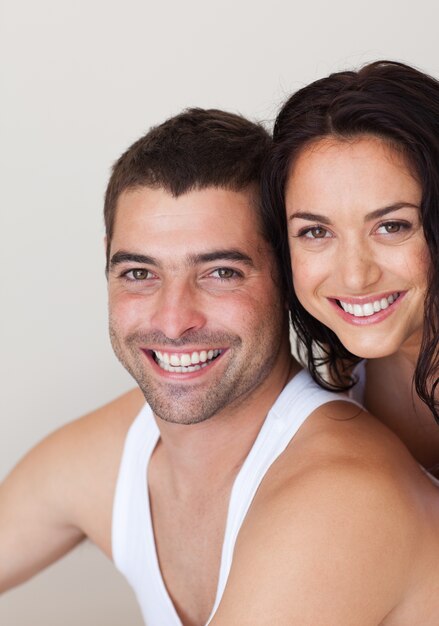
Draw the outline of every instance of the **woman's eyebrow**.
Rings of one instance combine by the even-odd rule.
[[[366,214],[364,220],[367,221],[385,216],[387,214],[402,208],[412,208],[416,210],[420,210],[419,206],[409,202],[402,201],[397,203],[380,208]],[[331,222],[329,218],[323,215],[315,213],[297,211],[288,216],[289,221],[296,218],[312,221],[316,221],[326,225],[331,225]]]
[[[329,225],[331,224],[331,221],[325,216],[318,214],[311,213],[298,211],[299,212],[295,212],[288,216],[288,220],[292,220],[294,218],[298,218],[311,221],[317,221],[324,224]]]
[[[417,210],[421,208],[413,203],[402,201],[404,202],[399,202],[373,211],[365,215],[365,221],[367,221],[385,216],[387,214],[402,208],[411,208]]]

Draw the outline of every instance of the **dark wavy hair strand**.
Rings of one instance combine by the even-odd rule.
[[[286,183],[293,164],[305,147],[325,137],[331,136],[340,139],[351,139],[363,135],[373,135],[389,143],[393,148],[401,151],[422,187],[421,218],[431,261],[424,315],[423,335],[414,375],[414,384],[417,393],[439,423],[439,400],[436,393],[439,381],[439,353],[438,344],[439,322],[439,81],[401,62],[378,61],[367,65],[358,71],[339,72],[314,82],[291,96],[282,107],[274,125],[274,145],[266,164],[262,182],[264,220],[271,223],[271,238],[279,241],[278,252],[281,256],[292,323],[296,333],[301,354],[305,354],[309,371],[318,383],[331,390],[346,390],[354,384],[352,368],[360,359],[347,350],[332,331],[309,314],[300,303],[294,291],[286,233],[287,229],[284,198]],[[325,375],[323,366],[327,366],[329,376]]]

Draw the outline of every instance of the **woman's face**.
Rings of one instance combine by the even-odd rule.
[[[393,354],[402,348],[416,355],[421,341],[429,255],[420,219],[421,188],[401,154],[379,139],[371,136],[362,136],[349,141],[326,138],[306,148],[294,163],[286,187],[286,203],[290,249],[295,290],[302,305],[317,319],[334,331],[346,348],[354,354],[364,358],[376,358]]]

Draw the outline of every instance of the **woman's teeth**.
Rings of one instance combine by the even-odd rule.
[[[387,308],[400,296],[400,292],[396,292],[387,297],[363,304],[354,304],[348,303],[338,300],[339,304],[344,311],[354,316],[359,317],[370,316],[382,310]]]
[[[170,372],[179,372],[183,373],[196,371],[210,364],[216,357],[220,355],[222,351],[219,349],[211,349],[209,350],[196,351],[189,353],[170,353],[153,350],[153,354],[157,363],[161,369]]]

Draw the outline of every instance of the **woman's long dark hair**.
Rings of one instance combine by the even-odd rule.
[[[439,399],[436,395],[439,379],[439,351],[438,346],[439,324],[439,81],[405,64],[387,61],[378,61],[365,66],[357,72],[351,71],[337,73],[316,81],[291,96],[281,109],[274,126],[274,145],[266,166],[262,183],[263,216],[272,241],[281,257],[292,323],[297,335],[299,348],[304,348],[308,367],[314,379],[325,388],[336,390],[347,389],[353,385],[352,366],[360,360],[346,349],[332,331],[309,314],[300,303],[294,291],[288,247],[285,205],[285,187],[293,162],[308,144],[324,137],[351,138],[364,134],[377,136],[402,151],[422,187],[421,218],[431,260],[424,314],[423,335],[414,375],[416,392],[432,411],[435,418],[439,423]],[[325,375],[321,365],[327,365],[329,376]]]

